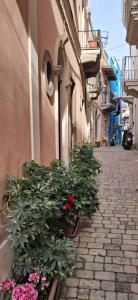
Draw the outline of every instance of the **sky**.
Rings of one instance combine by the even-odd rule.
[[[121,66],[122,58],[124,56],[130,55],[129,54],[129,49],[128,45],[125,41],[126,37],[126,31],[124,26],[122,23],[122,8],[121,4],[122,0],[88,0],[89,6],[89,8],[91,12],[92,23],[95,30],[98,29],[104,30],[109,32],[109,36],[108,43],[106,50],[109,56],[115,56]],[[119,45],[123,45],[119,47],[118,48]]]

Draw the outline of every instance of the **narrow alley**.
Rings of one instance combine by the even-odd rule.
[[[132,151],[125,151],[120,147],[107,148],[100,148],[95,151],[96,157],[102,161],[103,167],[103,171],[98,178],[99,190],[100,209],[92,216],[91,221],[86,222],[85,228],[84,223],[76,238],[75,243],[79,249],[79,253],[85,258],[84,262],[78,262],[78,269],[76,274],[76,278],[66,279],[66,287],[63,288],[60,300],[68,299],[73,300],[81,299],[88,300],[138,300],[138,223],[138,152],[134,150]]]
[[[0,300],[138,300],[138,0],[17,0],[0,0],[0,163]]]

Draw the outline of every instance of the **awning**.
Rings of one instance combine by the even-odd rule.
[[[117,78],[115,73],[112,67],[108,66],[103,66],[105,67],[102,67],[103,72],[107,75],[105,76],[110,80],[116,80]]]

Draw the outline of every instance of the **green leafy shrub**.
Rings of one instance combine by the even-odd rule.
[[[101,165],[100,161],[96,159],[93,155],[93,148],[94,148],[93,144],[88,143],[81,145],[79,145],[75,146],[72,151],[72,159],[71,166],[74,170],[75,173],[78,174],[83,177],[88,177],[92,176],[94,177],[98,175],[101,171]]]
[[[98,206],[97,192],[97,188],[96,183],[94,179],[89,179],[85,176],[86,174],[79,171],[81,167],[81,165],[78,160],[77,167],[74,163],[68,168],[62,161],[54,160],[51,164],[49,168],[49,176],[48,181],[46,177],[47,184],[47,188],[46,193],[49,200],[53,201],[60,210],[61,215],[59,219],[63,221],[58,224],[62,229],[65,224],[73,225],[76,221],[76,216],[79,215],[91,216],[91,214],[95,211]],[[32,176],[36,176],[34,169]],[[85,160],[85,168],[87,168],[87,164]],[[28,165],[29,167],[29,162]]]
[[[91,217],[91,214],[95,212],[98,207],[99,204],[97,196],[97,185],[95,180],[94,179],[90,179],[90,180],[86,177],[80,176],[80,174],[75,172],[74,173],[74,168],[70,168],[68,172],[68,178],[69,192],[74,196],[76,207],[76,214],[82,216],[86,216]]]
[[[72,241],[68,237],[59,238],[53,235],[53,236],[43,239],[39,238],[32,244],[28,245],[27,249],[23,249],[22,247],[15,248],[16,250],[16,255],[13,264],[12,268],[14,276],[20,279],[20,281],[24,280],[30,272],[31,272],[35,269],[44,274],[47,274],[48,278],[57,278],[61,280],[68,276],[69,277],[74,275],[75,271],[75,261],[78,255],[76,251],[74,250]]]
[[[43,180],[34,184],[34,180],[35,176],[31,176],[18,179],[14,177],[9,177],[9,184],[3,198],[7,201],[9,208],[9,212],[8,216],[10,223],[6,225],[7,230],[9,233],[15,253],[13,265],[13,274],[20,279],[21,283],[25,277],[36,268],[43,273],[44,272],[50,276],[61,278],[72,274],[75,267],[75,258],[76,254],[70,241],[65,237],[63,235],[62,227],[59,221],[62,217],[63,214],[58,202],[54,200],[49,199],[47,191],[48,186],[47,182],[43,181]]]
[[[72,244],[68,238],[64,237],[64,228],[65,224],[74,225],[77,216],[89,216],[98,209],[97,188],[94,178],[100,171],[100,162],[93,157],[93,147],[90,143],[74,147],[72,154],[72,162],[69,167],[61,161],[55,160],[47,167],[40,165],[33,161],[24,163],[24,177],[20,178],[12,177],[8,177],[8,185],[3,197],[7,205],[9,213],[8,212],[9,223],[7,227],[14,248],[15,254],[13,265],[13,272],[19,279],[22,282],[26,276],[36,268],[36,269],[52,278],[62,278],[73,275],[75,268],[75,259],[77,254],[74,250]]]
[[[93,156],[93,151],[94,145],[90,143],[83,143],[85,144],[75,145],[71,152],[73,161],[76,162],[80,161],[78,162],[88,163],[88,160],[92,160],[91,159]]]

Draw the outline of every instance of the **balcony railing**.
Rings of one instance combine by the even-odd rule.
[[[106,47],[108,40],[108,32],[99,30],[90,30],[88,31],[79,31],[79,36],[81,47],[82,49],[91,48],[99,48]]]
[[[101,82],[98,75],[95,77],[89,78],[89,80],[87,82],[87,92],[88,90],[90,100],[96,100],[98,97],[101,91]]]
[[[122,69],[122,78],[124,84],[124,81],[138,81],[138,56],[127,56],[123,58]]]
[[[89,79],[87,83],[88,87],[88,92],[91,93],[98,92],[99,91],[101,87],[101,83],[98,77],[98,76],[94,77],[93,77]]]

